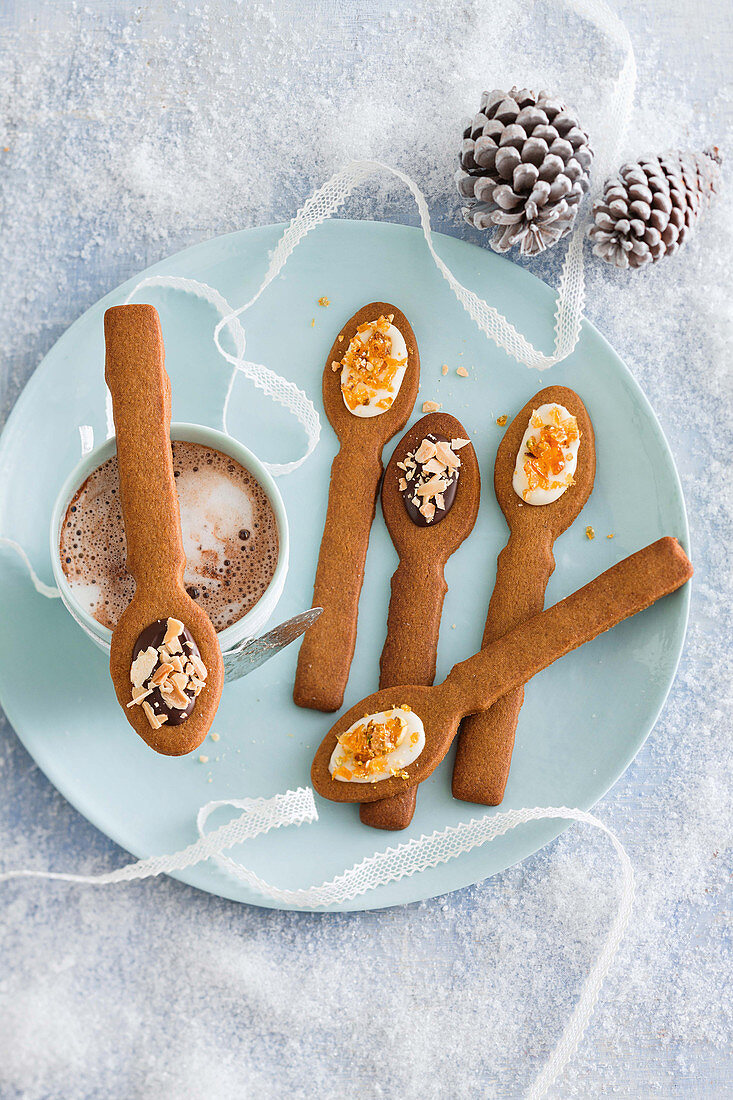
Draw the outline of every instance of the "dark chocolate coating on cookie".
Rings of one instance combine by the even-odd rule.
[[[444,504],[442,508],[436,507],[433,519],[429,521],[419,510],[419,505],[415,505],[412,498],[415,494],[415,484],[423,468],[422,464],[418,463],[413,479],[408,482],[407,486],[401,493],[407,512],[413,522],[419,527],[436,526],[447,515],[455,499],[460,468],[456,469],[451,476],[443,495]],[[450,444],[451,441],[441,434],[432,432],[423,437],[434,443],[443,442]]]
[[[168,725],[180,725],[187,719],[193,710],[197,698],[188,691],[184,693],[190,697],[189,706],[184,710],[169,706],[164,702],[160,690],[156,687],[146,699],[157,716],[166,715]],[[163,644],[167,628],[168,619],[158,619],[149,625],[140,635],[133,649],[132,662],[136,659],[139,653],[151,646],[157,651],[159,646]],[[193,654],[200,658],[200,652],[191,634],[185,626],[179,638],[185,654]],[[151,674],[152,676],[161,663],[160,656]]]

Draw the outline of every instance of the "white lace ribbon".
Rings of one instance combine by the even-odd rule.
[[[374,160],[355,160],[334,175],[304,203],[279,240],[261,285],[249,300],[234,310],[220,291],[198,280],[176,276],[150,276],[141,280],[127,297],[128,302],[145,287],[166,287],[192,294],[211,304],[220,316],[212,335],[218,352],[233,368],[222,410],[222,429],[229,434],[227,415],[236,377],[242,373],[272,399],[290,410],[302,424],[307,437],[306,451],[298,459],[283,463],[264,463],[275,477],[297,469],[314,451],[320,436],[320,421],[314,405],[302,390],[264,365],[245,359],[246,333],[239,319],[282,271],[294,250],[310,231],[332,217],[358,185],[376,173],[387,172],[405,184],[415,200],[425,241],[434,263],[475,324],[486,336],[520,363],[537,370],[546,370],[571,355],[579,338],[585,298],[583,245],[592,201],[601,191],[605,178],[616,166],[631,112],[636,80],[636,64],[632,45],[625,26],[603,0],[566,0],[580,15],[594,23],[622,53],[622,61],[607,111],[606,139],[596,151],[591,194],[570,237],[559,283],[556,308],[554,351],[548,355],[538,349],[497,310],[476,293],[462,285],[435,249],[426,199],[415,182],[403,171]],[[114,434],[110,394],[106,391],[106,427],[108,437]],[[222,345],[223,330],[228,330],[235,349],[233,354]],[[80,428],[83,454],[89,443],[91,427]],[[48,585],[46,594],[57,594]],[[41,590],[31,569],[36,589]]]
[[[114,871],[95,875],[29,870],[11,870],[0,873],[0,883],[30,877],[97,886],[128,882],[179,871],[213,858],[232,875],[269,900],[312,910],[350,901],[374,889],[444,863],[485,844],[527,822],[551,819],[582,822],[602,831],[610,838],[621,867],[621,888],[618,908],[605,943],[584,982],[576,1007],[546,1065],[534,1082],[527,1096],[533,1100],[543,1097],[575,1052],[592,1015],[603,982],[609,970],[630,919],[634,896],[634,873],[628,857],[618,838],[601,820],[583,810],[565,807],[533,807],[486,815],[387,848],[364,859],[329,880],[306,887],[292,888],[271,884],[249,868],[224,853],[236,845],[278,827],[316,822],[318,816],[311,788],[300,788],[267,798],[211,801],[200,809],[197,819],[199,839],[178,852],[136,861]],[[241,810],[241,814],[207,834],[204,828],[210,815],[223,807]]]
[[[299,388],[263,365],[245,360],[246,334],[238,318],[252,307],[283,269],[295,249],[312,229],[331,219],[358,185],[377,173],[387,172],[405,184],[415,200],[426,245],[435,265],[478,328],[499,347],[527,367],[544,371],[571,355],[579,339],[585,299],[584,244],[593,199],[601,193],[605,179],[616,166],[631,113],[636,80],[636,64],[632,45],[626,28],[603,0],[567,0],[571,7],[598,27],[622,52],[623,59],[608,108],[605,140],[596,154],[591,191],[570,238],[560,278],[556,305],[554,351],[549,355],[536,348],[510,321],[480,296],[462,284],[435,250],[427,201],[418,186],[405,172],[375,160],[354,160],[337,173],[308,198],[284,232],[276,246],[263,281],[249,300],[234,310],[217,290],[196,280],[172,276],[154,276],[141,280],[128,297],[127,302],[145,286],[164,286],[192,293],[212,304],[221,317],[214,331],[215,348],[233,369],[222,413],[222,427],[227,431],[227,414],[237,372],[241,372],[273,399],[291,410],[302,424],[309,440],[305,454],[291,463],[266,464],[274,475],[289,473],[303,463],[317,445],[321,426],[314,406]],[[222,331],[229,330],[236,352],[230,353],[222,344]],[[111,404],[107,397],[108,430],[111,434]]]
[[[30,561],[26,552],[20,544],[14,540],[4,536],[0,536],[0,546],[4,546],[14,551],[20,558],[28,571],[29,577],[34,587],[39,594],[47,598],[60,598],[60,593],[57,587],[49,585],[41,580],[34,569]]]
[[[233,368],[222,410],[222,430],[230,435],[227,421],[229,406],[237,374],[241,373],[273,400],[290,410],[303,426],[308,440],[306,450],[300,458],[286,463],[271,463],[263,460],[263,464],[273,476],[285,475],[298,468],[311,455],[319,440],[321,428],[318,413],[307,395],[294,384],[266,366],[245,359],[246,334],[237,316],[251,305],[272,279],[266,277],[255,298],[235,312],[219,291],[205,283],[189,278],[159,275],[143,278],[125,299],[127,303],[145,287],[167,287],[193,294],[212,305],[222,319],[215,329],[214,337],[218,352]],[[233,355],[222,347],[219,337],[224,318],[228,319],[235,350]],[[114,434],[111,403],[111,396],[106,392],[107,435]]]

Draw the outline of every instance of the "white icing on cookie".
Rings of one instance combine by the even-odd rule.
[[[398,775],[419,756],[425,746],[425,734],[423,722],[415,712],[397,706],[389,710],[368,715],[354,723],[339,738],[329,763],[329,771],[335,780],[343,782],[372,783]]]
[[[388,411],[396,399],[406,372],[408,357],[407,346],[403,335],[397,327],[385,318],[379,318],[362,326],[352,340],[341,362],[341,386],[344,403],[351,413],[360,418],[376,416]],[[363,352],[374,338],[386,340],[386,360],[375,362],[373,354],[368,357]]]

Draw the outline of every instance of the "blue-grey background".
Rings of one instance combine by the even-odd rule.
[[[425,188],[436,228],[486,244],[460,220],[451,178],[460,119],[475,110],[481,90],[514,82],[550,88],[576,104],[591,133],[599,133],[612,67],[602,38],[564,6],[518,0],[390,0],[242,2],[5,0],[0,7],[0,318],[0,416],[4,421],[29,374],[65,328],[97,298],[151,262],[213,234],[290,217],[313,188],[352,155],[375,155],[406,169]],[[405,909],[351,916],[285,914],[235,906],[164,879],[105,891],[38,883],[0,886],[0,1098],[95,1097],[520,1097],[557,1038],[608,925],[618,886],[608,847],[577,829],[523,864],[477,887]],[[631,928],[578,1055],[554,1090],[557,1096],[712,1097],[731,1096],[731,706],[730,606],[731,478],[730,307],[731,203],[725,192],[680,255],[633,276],[589,260],[587,315],[615,345],[648,393],[673,447],[688,502],[696,573],[688,644],[667,707],[641,754],[596,811],[622,837],[637,870],[638,900]],[[639,65],[639,88],[627,153],[726,143],[730,116],[731,9],[719,0],[657,0],[644,6],[625,0],[615,6],[631,31]],[[125,863],[126,856],[75,813],[48,784],[6,724],[0,725],[0,842],[2,865],[98,871]],[[364,186],[347,209],[349,215],[414,222],[414,210],[396,183]],[[548,282],[557,277],[560,249],[531,265]]]

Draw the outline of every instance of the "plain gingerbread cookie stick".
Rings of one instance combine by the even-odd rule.
[[[319,554],[312,605],[324,608],[320,618],[306,631],[299,655],[293,696],[296,705],[324,711],[336,711],[342,704],[356,642],[359,597],[362,586],[369,538],[383,468],[381,457],[383,446],[405,425],[413,409],[419,386],[419,355],[414,333],[404,314],[391,304],[376,302],[365,306],[342,327],[327,357],[323,375],[323,397],[325,412],[341,444],[331,470],[326,520]],[[340,364],[362,327],[383,318],[402,335],[407,358],[403,379],[388,408],[373,415],[356,415],[347,405],[342,389]]]
[[[522,685],[553,662],[684,585],[693,574],[692,566],[676,538],[664,537],[623,560],[562,601],[526,621],[467,660],[455,666],[443,684],[431,687],[413,685],[377,691],[346,711],[325,736],[315,756],[311,771],[312,784],[320,795],[335,802],[364,802],[393,797],[429,777],[447,753],[463,718],[493,705],[501,696]],[[339,745],[338,739],[356,724],[390,711],[396,706],[424,728],[424,743],[413,759],[388,778],[363,782],[334,778],[330,766],[332,756]]]
[[[547,584],[555,567],[553,543],[575,520],[585,504],[593,488],[596,461],[593,427],[581,398],[569,388],[554,386],[539,391],[516,416],[507,430],[497,452],[494,477],[496,496],[510,530],[509,542],[499,555],[495,587],[491,598],[482,645],[486,646],[543,608]],[[524,697],[524,687],[505,695],[487,711],[470,716],[462,723],[453,772],[452,791],[457,799],[487,805],[498,805],[502,801],[510,767],[517,723]],[[513,476],[518,452],[533,411],[547,404],[557,404],[568,410],[576,419],[580,437],[574,482],[555,502],[542,505],[525,505],[513,487]]]
[[[136,304],[110,308],[105,315],[106,364],[105,377],[112,396],[120,483],[120,498],[127,549],[127,567],[137,583],[132,600],[121,616],[111,640],[110,671],[118,699],[131,726],[155,751],[168,755],[181,755],[195,750],[205,738],[219,704],[224,674],[222,656],[215,629],[205,612],[187,595],[183,582],[185,563],[170,441],[171,389],[164,363],[164,350],[158,314],[152,305]]]
[[[447,587],[443,573],[447,560],[474,528],[480,497],[480,474],[475,452],[461,423],[448,413],[437,412],[423,417],[406,434],[397,446],[385,471],[382,489],[382,506],[385,522],[400,559],[392,580],[386,639],[380,661],[380,689],[406,684],[430,685],[434,682],[442,608]],[[437,509],[430,522],[417,523],[412,516],[422,517],[415,505],[409,512],[404,497],[421,499],[414,490],[424,465],[413,459],[427,438],[429,445],[425,448],[426,460],[436,462],[432,455],[437,443],[456,444],[454,453],[460,463],[451,501],[443,494],[444,509]],[[411,787],[401,795],[381,801],[361,804],[360,816],[363,823],[380,829],[399,830],[409,826],[415,811],[417,788]]]

